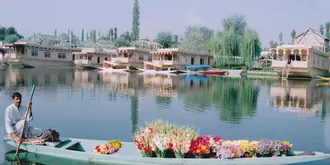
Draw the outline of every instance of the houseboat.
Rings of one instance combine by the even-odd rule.
[[[36,43],[30,42],[19,41],[12,44],[8,45],[9,51],[9,56],[14,57],[21,63],[26,66],[31,67],[73,67],[74,65],[73,63],[74,57],[72,53],[75,52],[79,52],[82,50],[81,49],[74,47],[61,47],[46,45],[40,45]]]
[[[157,43],[143,40],[139,40],[131,47],[118,47],[116,53],[116,55],[111,57],[111,60],[109,61],[104,62],[103,68],[101,68],[105,70],[116,71],[114,70],[120,71],[124,70],[133,71],[138,71],[138,68],[142,68],[145,61],[151,61],[152,56],[151,56],[150,52],[156,50],[161,47],[161,45]]]
[[[166,49],[159,49],[156,51],[149,52],[152,56],[151,61],[148,61],[144,62],[144,66],[143,71],[147,73],[169,74],[175,74],[186,73],[186,71],[183,71],[187,65],[201,65],[205,64],[210,65],[213,63],[214,56],[212,53],[200,52],[196,52],[181,50],[178,48],[168,48]]]
[[[308,29],[308,30],[294,38],[292,45],[282,45],[275,48],[271,49],[271,56],[274,58],[271,60],[272,64],[271,66],[282,78],[295,77],[302,77],[313,78],[319,76],[325,76],[329,75],[329,53],[325,51],[329,49],[329,39],[312,29]]]
[[[80,48],[83,50],[80,52],[73,52],[74,59],[74,63],[76,67],[82,69],[87,70],[100,68],[101,70],[105,62],[110,62],[111,58],[111,57],[116,55],[116,47],[112,46],[114,45],[98,44],[96,44],[88,48]]]

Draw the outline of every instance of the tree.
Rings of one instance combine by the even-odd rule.
[[[163,45],[164,48],[169,48],[175,43],[174,36],[173,37],[172,33],[168,32],[162,32],[158,33],[156,38],[155,41],[156,42],[162,45]]]
[[[284,33],[280,32],[279,37],[280,45],[284,44],[283,43],[282,40],[283,42],[283,34]]]
[[[117,40],[117,27],[115,27],[114,30],[114,40]]]
[[[229,31],[231,27],[232,29],[233,27],[234,32],[238,33],[240,35],[244,35],[247,24],[243,15],[237,14],[235,14],[231,16],[222,20],[222,25],[224,29],[224,31]]]
[[[19,36],[15,35],[17,34],[13,34],[11,35],[7,35],[4,40],[5,42],[9,43],[13,43],[19,40],[20,39]]]
[[[321,35],[324,35],[324,26],[322,25],[320,25],[319,31]]]
[[[54,34],[55,37],[57,37],[57,29],[55,29]]]
[[[180,43],[179,48],[188,50],[199,51],[209,51],[208,47],[207,46],[206,41],[212,38],[213,36],[214,31],[211,29],[204,26],[189,26],[184,34],[183,39],[184,40]]]
[[[84,27],[82,30],[81,40],[83,43],[84,39],[84,33],[85,35],[84,31]]]
[[[294,30],[292,30],[291,34],[292,40],[296,37],[296,31]]]
[[[111,28],[110,31],[110,40],[113,41],[114,40],[114,36],[113,38],[114,34],[113,28]]]
[[[276,48],[278,45],[278,43],[273,41],[270,41],[269,45],[270,43],[270,48]]]
[[[86,39],[88,42],[89,39],[89,35],[87,31],[86,33]]]
[[[135,41],[139,39],[139,31],[140,21],[140,17],[139,4],[138,0],[135,0],[134,2],[133,11],[132,16],[133,14],[132,27],[132,40]]]
[[[325,36],[328,38],[330,38],[330,22],[327,22],[326,25],[325,32]]]
[[[17,33],[16,29],[14,27],[10,27],[6,29],[5,34],[6,35],[16,35]]]

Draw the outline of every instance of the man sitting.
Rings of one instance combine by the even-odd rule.
[[[33,119],[32,112],[32,102],[28,102],[28,107],[21,105],[22,99],[22,95],[18,92],[16,92],[12,94],[13,104],[10,105],[6,108],[5,113],[5,138],[13,138],[17,143],[21,143],[22,142],[24,138],[31,138],[38,137],[42,135],[42,131],[38,128],[34,128],[31,123]],[[28,113],[24,129],[24,134],[20,137],[23,131],[23,128],[25,120],[26,113]]]

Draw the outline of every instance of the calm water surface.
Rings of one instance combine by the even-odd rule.
[[[225,139],[242,139],[257,140],[262,139],[287,140],[293,143],[294,150],[330,152],[330,88],[316,85],[320,82],[316,80],[290,80],[284,81],[278,80],[244,79],[216,77],[182,76],[152,76],[133,74],[121,74],[99,73],[95,71],[80,71],[69,69],[13,69],[0,71],[0,108],[4,111],[7,106],[12,103],[10,96],[15,90],[23,93],[23,105],[29,100],[30,91],[33,84],[37,85],[33,100],[34,125],[42,129],[53,128],[60,132],[61,137],[71,137],[109,140],[118,138],[124,141],[132,141],[132,133],[147,121],[158,119],[167,120],[178,124],[193,125],[202,135],[217,135]],[[44,157],[47,160],[53,163],[43,162],[38,163],[57,164],[81,164],[70,160]],[[1,164],[10,164],[5,158],[5,145],[1,141]],[[1,126],[1,136],[3,136],[4,122],[3,116],[0,120]],[[329,164],[326,160],[308,164]]]

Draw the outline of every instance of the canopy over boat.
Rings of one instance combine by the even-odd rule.
[[[315,152],[313,155],[303,154],[303,152],[293,152],[296,154],[301,154],[303,155],[298,156],[276,157],[241,158],[235,159],[207,159],[185,158],[150,158],[142,157],[136,146],[133,142],[123,142],[122,147],[119,151],[114,153],[111,155],[102,154],[98,154],[94,152],[95,146],[107,143],[109,141],[83,139],[69,138],[62,142],[56,143],[47,143],[47,145],[43,145],[29,144],[23,143],[20,147],[20,149],[33,153],[36,153],[44,155],[51,155],[51,156],[64,158],[73,159],[81,161],[85,161],[90,163],[103,164],[112,164],[155,165],[183,165],[181,164],[190,165],[200,165],[204,164],[207,165],[238,164],[288,164],[306,162],[327,159],[330,155],[319,152]],[[6,143],[16,148],[16,143],[12,140],[5,140]]]
[[[203,64],[199,65],[189,65],[185,66],[186,69],[191,70],[193,70],[206,69],[210,68],[210,66],[206,64]]]

